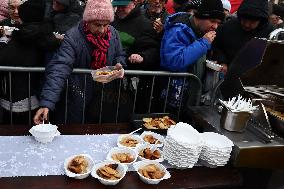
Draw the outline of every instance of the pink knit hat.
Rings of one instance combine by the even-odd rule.
[[[96,20],[106,20],[112,22],[114,19],[114,11],[110,0],[88,0],[86,6],[83,16],[83,20],[87,22],[93,21]]]

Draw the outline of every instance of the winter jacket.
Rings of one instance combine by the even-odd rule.
[[[186,13],[176,13],[168,18],[165,25],[165,31],[163,39],[161,45],[161,67],[163,70],[175,72],[190,72],[196,75],[201,79],[203,75],[204,71],[204,64],[207,51],[212,47],[208,40],[202,37],[203,35],[195,26],[191,17]],[[196,92],[195,84],[191,84],[190,91],[192,95],[186,94],[181,98],[183,83],[183,79],[176,78],[171,81],[169,90],[168,103],[170,106],[175,108],[179,106],[181,100],[183,101],[182,105],[186,107],[186,100],[193,98],[195,98]],[[161,97],[165,100],[167,92],[165,82],[163,83],[164,89],[162,90]],[[187,81],[184,86],[186,92],[190,84]]]
[[[204,56],[211,47],[211,46],[208,40],[202,37],[202,35],[198,36],[196,31],[194,31],[190,25],[190,20],[188,14],[184,13],[178,13],[173,15],[168,18],[165,24],[165,32],[162,40],[160,53],[161,59],[161,68],[168,71],[182,72],[186,72],[190,71],[191,66],[195,63],[203,56]]]
[[[9,66],[32,67],[40,67],[44,66],[45,54],[46,52],[50,52],[56,49],[60,44],[58,40],[54,36],[52,33],[53,29],[51,24],[46,22],[41,23],[33,23],[23,24],[18,31],[14,31],[11,39],[7,45],[0,50],[0,66]],[[17,72],[12,74],[12,102],[16,102],[24,99],[29,97],[28,84],[28,74],[26,73]],[[2,75],[2,92],[1,98],[10,101],[9,84],[9,78],[7,73]],[[33,73],[31,76],[31,95],[34,95],[38,91],[39,77],[38,75]]]
[[[268,38],[269,34],[273,31],[273,27],[268,21],[268,10],[267,1],[251,0],[245,0],[241,5],[238,11],[238,18],[234,18],[227,22],[223,25],[218,28],[217,32],[217,36],[213,42],[214,59],[215,59],[220,63],[222,63],[230,65],[235,56],[246,43],[251,39],[255,37],[260,38]],[[249,32],[243,31],[240,21],[240,17],[246,17],[259,18],[261,21],[259,25],[255,30]]]
[[[151,70],[159,68],[159,50],[160,44],[159,39],[149,20],[145,18],[141,11],[141,7],[137,6],[126,18],[120,20],[117,16],[112,24],[119,32],[121,41],[121,42],[125,51],[126,51],[128,58],[132,54],[138,54],[142,56],[144,60],[142,64],[128,64],[128,69]],[[137,28],[137,24],[139,24],[139,28]]]
[[[70,118],[70,122],[80,122],[82,118],[83,106],[83,92],[85,83],[84,76],[75,74],[71,75],[73,68],[81,68],[90,69],[92,50],[87,40],[85,39],[85,35],[83,29],[83,22],[81,21],[78,25],[74,27],[67,32],[59,49],[54,54],[51,60],[47,63],[46,70],[46,80],[41,93],[40,100],[40,106],[49,108],[50,110],[54,110],[56,104],[60,99],[61,92],[63,91],[67,78],[69,83],[68,94],[68,118]],[[107,54],[107,65],[112,66],[119,62],[123,65],[125,65],[125,55],[122,49],[118,33],[114,28],[110,26],[111,34],[110,45]],[[91,74],[87,75],[86,92],[86,104],[89,103],[93,95],[93,82]],[[65,110],[61,110],[61,112]]]
[[[82,8],[77,0],[61,0],[59,1],[67,7],[63,12],[57,12],[52,9],[52,0],[51,2],[46,4],[46,8],[48,9],[49,7],[49,10],[46,10],[46,17],[52,20],[55,28],[55,32],[58,32],[62,34],[66,33],[66,31],[70,29],[74,26],[81,20],[83,11],[83,8]]]
[[[0,21],[1,21],[9,17],[8,10],[8,0],[1,0],[0,5]]]

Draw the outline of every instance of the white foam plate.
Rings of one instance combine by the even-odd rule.
[[[114,161],[110,161],[108,160],[106,161],[105,161],[101,163],[99,163],[95,165],[94,166],[92,170],[91,174],[93,177],[98,179],[102,184],[107,185],[115,185],[119,183],[121,179],[122,180],[125,177],[127,170],[128,169],[126,165],[121,164]],[[117,171],[120,173],[121,177],[120,179],[114,180],[108,180],[101,177],[97,175],[97,170],[102,167],[106,165],[108,165],[109,164],[118,164]]]
[[[93,168],[94,164],[94,163],[90,155],[86,154],[77,154],[79,155],[74,155],[67,158],[64,162],[64,169],[67,176],[72,178],[79,179],[83,179],[89,176]],[[68,165],[71,160],[76,157],[78,156],[84,156],[88,162],[88,166],[89,165],[87,169],[87,172],[82,174],[77,174],[72,172],[68,170]]]

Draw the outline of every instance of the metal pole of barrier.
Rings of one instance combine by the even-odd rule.
[[[101,92],[102,90],[101,95],[100,107],[99,120],[99,124],[101,124],[102,120],[102,111],[103,105],[104,91],[104,86],[105,86],[103,82],[102,87],[102,88]]]
[[[87,80],[87,76],[88,75],[84,74],[84,91],[83,96],[84,94],[83,103],[83,110],[82,115],[83,113],[82,118],[82,124],[86,123],[85,122],[85,115],[86,101],[86,92]]]
[[[183,82],[182,90],[180,98],[179,106],[178,111],[178,121],[180,117],[180,113],[182,104],[183,99],[182,101],[183,97],[183,96],[185,88],[186,77],[184,77]]]
[[[165,114],[166,110],[167,103],[168,97],[169,89],[171,78],[170,76],[168,79],[167,88],[165,101],[163,111]]]
[[[29,98],[28,99],[29,113],[29,125],[31,125],[31,72],[29,72],[28,75],[29,80],[28,81],[28,94]]]
[[[151,90],[150,98],[149,101],[150,99],[148,109],[148,113],[150,113],[151,109],[152,101],[154,86],[155,82],[155,78],[157,77],[153,76]]]
[[[118,98],[116,110],[116,120],[115,118],[116,122],[115,122],[117,125],[118,121],[119,109],[120,105],[121,91],[121,87],[122,79],[119,80],[119,85]]]
[[[135,112],[136,104],[137,95],[139,82],[140,80],[139,76],[138,78],[138,82],[136,86],[135,94],[134,98],[133,109],[132,114],[136,113]]]
[[[65,110],[64,117],[65,115],[64,119],[65,125],[67,123],[68,115],[68,93],[69,85],[69,81],[67,78],[66,82],[66,86],[65,99]]]
[[[9,72],[9,91],[10,95],[9,93],[10,104],[9,102],[10,106],[10,125],[13,125],[13,120],[12,107],[13,103],[12,105],[12,86],[11,88],[12,84],[12,74],[13,73]]]

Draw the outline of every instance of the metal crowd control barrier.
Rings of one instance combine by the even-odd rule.
[[[193,74],[185,73],[176,73],[161,71],[151,71],[129,70],[125,70],[125,76],[153,76],[150,97],[148,107],[148,113],[150,113],[153,94],[154,89],[155,85],[155,81],[157,77],[168,77],[167,89],[166,96],[163,109],[163,112],[165,112],[167,107],[167,103],[170,83],[172,78],[180,77],[183,78],[184,83],[187,78],[194,80],[196,82],[197,86],[196,102],[195,105],[199,105],[200,101],[201,94],[202,84],[199,78]],[[10,97],[9,95],[10,103],[10,124],[13,125],[12,102],[12,92],[11,88],[12,80],[12,74],[15,72],[24,72],[28,74],[29,82],[28,80],[29,100],[29,123],[31,126],[31,79],[31,74],[37,72],[43,73],[46,69],[42,67],[18,67],[4,66],[0,66],[0,73],[4,72],[8,73],[9,79],[9,86]],[[84,99],[82,120],[82,124],[86,123],[85,122],[85,110],[86,106],[85,101],[86,84],[87,80],[87,76],[92,71],[88,69],[74,69],[72,74],[83,74],[85,79],[84,92]],[[68,93],[68,80],[66,81],[65,104],[66,104],[65,111],[65,124],[67,120],[67,103],[68,97],[67,99]],[[118,123],[118,114],[120,98],[120,91],[121,87],[119,87],[118,97],[116,111],[116,119],[115,123]],[[103,98],[103,87],[102,90],[102,95],[100,103],[100,112],[99,123],[101,123],[102,116]],[[133,114],[135,110],[137,91],[136,89],[134,99]],[[180,101],[177,118],[179,118],[182,104],[181,105],[182,101]],[[184,90],[185,86],[183,85],[181,95],[183,98]],[[122,81],[121,79],[118,86],[121,86]],[[190,86],[189,89],[190,91]]]

